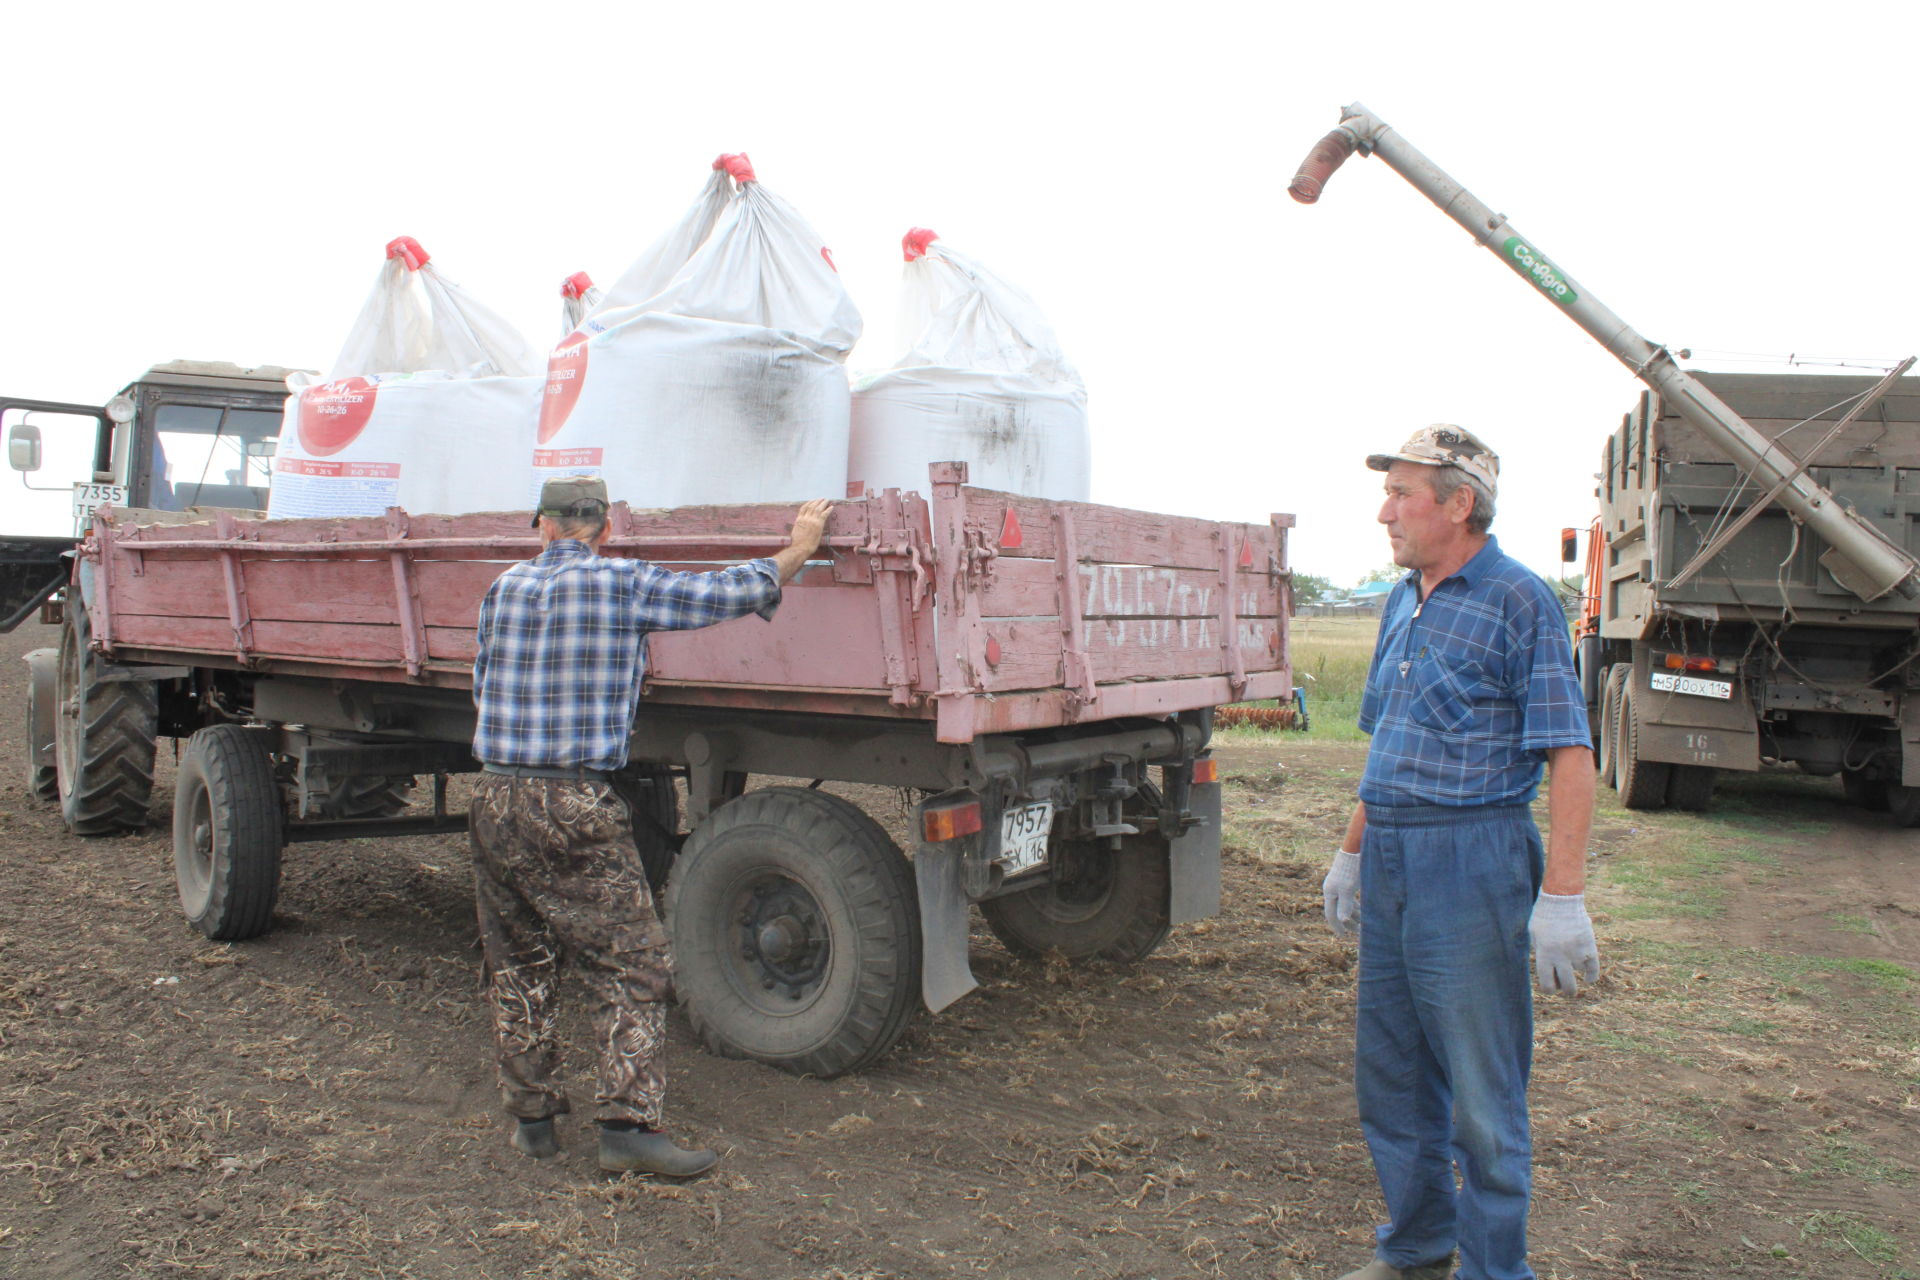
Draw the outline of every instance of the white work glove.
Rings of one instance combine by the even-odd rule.
[[[1538,895],[1529,923],[1538,986],[1545,993],[1561,992],[1570,997],[1577,994],[1580,976],[1590,983],[1597,981],[1600,970],[1597,946],[1590,919],[1584,905],[1584,894],[1558,895],[1543,892]]]
[[[1322,886],[1325,918],[1336,937],[1357,936],[1359,929],[1360,854],[1337,849]]]

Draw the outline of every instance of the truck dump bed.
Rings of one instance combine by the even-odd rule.
[[[1895,592],[1863,603],[1819,564],[1828,544],[1778,505],[1767,505],[1688,580],[1669,586],[1708,542],[1765,496],[1765,488],[1743,474],[1713,442],[1655,393],[1647,392],[1609,440],[1603,454],[1599,495],[1607,552],[1600,615],[1603,636],[1638,639],[1665,613],[1705,620],[1800,618],[1872,627],[1911,628],[1920,602]],[[1753,429],[1807,461],[1809,474],[1896,547],[1920,555],[1920,378],[1906,378],[1858,419],[1832,434],[1848,406],[1879,379],[1847,376],[1701,373],[1698,380],[1741,414]]]
[[[653,635],[644,705],[721,706],[929,720],[941,742],[1137,715],[1158,715],[1247,699],[1289,696],[1287,515],[1257,527],[969,489],[962,464],[937,464],[930,500],[893,491],[836,505],[819,558],[791,584],[773,622],[746,617],[704,631]],[[470,685],[478,604],[504,568],[539,551],[526,512],[347,519],[181,521],[178,514],[106,509],[82,549],[82,581],[98,645],[122,662],[191,665],[456,688]],[[615,503],[606,553],[697,569],[771,553],[783,544],[794,509],[786,504],[634,510]]]

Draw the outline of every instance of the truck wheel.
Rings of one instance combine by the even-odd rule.
[[[1709,766],[1669,765],[1670,773],[1667,790],[1667,803],[1674,809],[1699,812],[1709,810],[1718,770]]]
[[[1618,788],[1617,744],[1620,695],[1631,668],[1625,664],[1615,664],[1607,669],[1603,683],[1599,737],[1598,765],[1600,782],[1610,788]]]
[[[1087,842],[1056,850],[1055,857],[1063,856],[1065,876],[1031,889],[982,901],[979,908],[993,934],[1015,954],[1035,958],[1056,951],[1072,962],[1099,959],[1131,964],[1151,954],[1169,934],[1169,870],[1166,843],[1153,835],[1126,836],[1117,856]]]
[[[1873,778],[1858,770],[1844,769],[1841,774],[1843,793],[1847,802],[1872,812],[1882,812],[1888,810],[1889,796],[1889,784],[1885,779]]]
[[[90,627],[84,607],[70,602],[61,644],[56,681],[55,731],[57,791],[68,830],[80,836],[99,836],[140,829],[146,825],[153,778],[158,714],[157,688],[152,681],[100,681],[100,659],[88,649]]]
[[[1666,806],[1670,766],[1663,762],[1652,762],[1640,758],[1637,710],[1632,688],[1629,682],[1622,687],[1617,718],[1615,749],[1618,789],[1623,807],[1635,810],[1656,810]]]
[[[38,649],[24,655],[29,668],[27,695],[26,731],[26,780],[30,795],[36,800],[51,801],[59,798],[55,740],[55,720],[58,649]]]
[[[1887,809],[1897,826],[1910,828],[1920,826],[1920,788],[1889,783],[1887,787]]]
[[[697,1033],[710,1050],[724,1056],[749,1058],[799,1074],[831,1078],[866,1066],[884,1055],[902,1035],[920,1002],[921,944],[915,884],[909,864],[882,828],[863,812],[838,797],[796,787],[760,789],[722,805],[691,834],[668,879],[667,910],[676,957],[676,986]]]
[[[213,940],[239,940],[259,936],[269,928],[278,888],[283,840],[283,813],[271,755],[260,735],[239,726],[222,724],[202,729],[192,735],[178,770],[174,810],[173,842],[176,877],[183,911],[195,928]]]

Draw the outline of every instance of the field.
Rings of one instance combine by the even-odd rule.
[[[1180,928],[1159,952],[1131,970],[1017,961],[980,929],[973,950],[982,990],[914,1027],[894,1054],[862,1076],[823,1083],[704,1055],[674,1018],[668,1115],[682,1134],[726,1153],[715,1174],[683,1186],[607,1178],[593,1169],[585,1120],[563,1121],[564,1161],[538,1165],[509,1151],[492,1081],[463,841],[426,839],[294,846],[273,933],[241,946],[209,944],[181,921],[171,880],[169,751],[149,833],[83,842],[26,795],[19,766],[23,652],[53,638],[36,624],[0,640],[0,875],[0,1276],[82,1280],[118,1276],[625,1280],[636,1275],[824,1280],[937,1277],[1327,1277],[1363,1260],[1380,1206],[1350,1099],[1353,954],[1321,922],[1318,877],[1351,803],[1365,745],[1335,709],[1355,691],[1366,642],[1317,623],[1296,632],[1298,668],[1317,690],[1313,733],[1225,735],[1227,905],[1219,918]],[[1843,804],[1833,781],[1768,772],[1726,782],[1711,814],[1629,814],[1604,793],[1593,842],[1592,893],[1607,974],[1582,1000],[1541,1002],[1535,1082],[1535,1265],[1543,1277],[1916,1280],[1920,1259],[1920,835]],[[588,1057],[578,989],[564,1028],[572,1063]],[[897,828],[899,797],[869,790],[857,798]]]

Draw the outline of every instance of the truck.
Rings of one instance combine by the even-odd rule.
[[[1645,339],[1507,220],[1469,192],[1367,108],[1356,102],[1307,156],[1288,189],[1298,203],[1316,204],[1332,176],[1351,155],[1378,156],[1648,386],[1603,448],[1575,653],[1601,776],[1631,809],[1706,808],[1718,773],[1789,760],[1816,775],[1840,774],[1849,799],[1890,811],[1901,825],[1920,825],[1920,508],[1920,379],[1906,377],[1911,358],[1878,377],[1693,373],[1680,363],[1691,355]],[[1577,559],[1577,538],[1564,538],[1563,557]]]
[[[1576,657],[1594,728],[1600,775],[1631,809],[1707,808],[1718,771],[1755,771],[1766,761],[1791,762],[1810,774],[1839,777],[1849,801],[1890,813],[1901,826],[1920,825],[1920,601],[1895,591],[1862,601],[1820,563],[1826,548],[1660,393],[1644,392],[1604,444],[1585,564],[1585,597],[1576,629]],[[1796,449],[1809,475],[1842,507],[1901,548],[1920,550],[1920,378],[1903,377],[1876,398],[1880,378],[1815,374],[1700,373],[1697,379],[1767,439]]]
[[[627,769],[616,778],[675,947],[679,997],[708,1049],[822,1077],[858,1070],[886,1054],[921,1007],[938,1012],[976,986],[967,955],[971,907],[1014,953],[1133,963],[1159,947],[1171,927],[1220,910],[1221,786],[1210,746],[1216,704],[1289,695],[1287,515],[1247,525],[974,489],[958,461],[931,464],[926,494],[892,489],[836,504],[819,554],[787,587],[777,616],[654,636]],[[527,512],[264,519],[285,371],[159,365],[102,408],[1,399],[12,465],[26,479],[44,471],[49,424],[92,436],[65,451],[91,468],[71,481],[81,536],[13,539],[6,611],[11,626],[38,608],[62,626],[59,650],[35,650],[28,710],[29,778],[77,835],[106,835],[147,823],[157,739],[183,740],[172,806],[174,861],[182,912],[207,938],[242,941],[269,931],[286,850],[348,838],[462,832],[448,778],[473,770],[471,678],[478,605],[492,580],[540,547]],[[639,510],[614,502],[606,552],[695,569],[770,553],[785,543],[792,503]],[[823,782],[880,785],[912,796],[906,851],[877,820]],[[200,452],[166,436],[182,405],[200,410]]]

